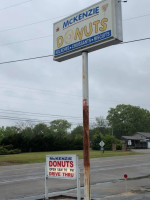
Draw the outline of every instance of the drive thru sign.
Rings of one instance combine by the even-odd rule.
[[[75,180],[77,177],[77,156],[75,155],[49,155],[51,156],[46,156],[47,175],[50,178],[69,179]]]
[[[80,200],[80,172],[78,164],[78,156],[76,155],[47,155],[46,158],[45,175],[45,199],[47,200],[48,198],[48,179],[50,178],[63,179],[76,180],[77,184],[77,200]]]

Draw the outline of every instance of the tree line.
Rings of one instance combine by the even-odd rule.
[[[25,152],[53,151],[68,150],[83,150],[83,127],[79,125],[73,129],[71,129],[71,124],[67,120],[61,119],[51,121],[48,125],[41,123],[34,125],[19,126],[3,127],[0,128],[0,150],[1,154]],[[137,132],[150,132],[150,112],[147,110],[136,106],[128,105],[121,104],[116,106],[115,108],[111,108],[108,113],[106,120],[102,117],[97,117],[95,123],[90,128],[90,140],[91,148],[96,150],[100,149],[99,143],[102,139],[105,143],[105,149],[110,151],[112,147],[112,143],[116,144],[118,149],[122,148],[120,140],[123,135],[132,135]]]
[[[12,127],[1,128],[0,131],[1,138],[0,141],[1,146],[6,147],[10,145],[12,145],[14,149],[22,150],[20,151],[22,152],[31,152],[50,151],[65,150],[82,149],[82,135],[75,136],[71,134],[68,130],[71,126],[71,124],[66,120],[58,119],[60,120],[55,120],[51,122],[50,121],[50,125],[47,125],[43,123],[40,123],[34,126],[29,126],[24,128]]]

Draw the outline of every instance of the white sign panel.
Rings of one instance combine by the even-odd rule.
[[[90,52],[102,48],[118,43],[122,41],[122,22],[121,3],[116,0],[102,0],[102,1],[76,13],[62,20],[55,23],[53,27],[53,48],[54,60],[61,61],[69,59],[81,55],[82,51]]]
[[[131,146],[132,144],[131,140],[128,140],[128,145]]]
[[[74,180],[77,179],[78,168],[77,157],[76,155],[47,155],[46,158],[46,171],[48,178],[53,178],[66,179],[70,179]]]
[[[105,143],[102,141],[98,144],[102,147],[104,147]]]

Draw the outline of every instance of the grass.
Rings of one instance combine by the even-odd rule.
[[[78,150],[74,151],[66,151],[44,152],[26,153],[17,154],[9,155],[0,155],[0,166],[8,165],[21,164],[38,163],[46,162],[45,161],[45,159],[46,155],[65,154],[77,154],[79,157],[79,159],[83,159],[83,151],[81,150]],[[90,158],[110,157],[115,156],[121,156],[132,155],[136,155],[137,153],[126,151],[128,152],[124,152],[118,151],[120,152],[105,151],[105,152],[103,155],[102,152],[98,151],[91,150],[90,153]]]

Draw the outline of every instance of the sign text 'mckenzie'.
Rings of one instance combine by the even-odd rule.
[[[98,6],[92,9],[90,9],[75,16],[67,20],[63,23],[63,29],[67,28],[68,27],[73,24],[77,23],[77,22],[85,19],[94,15],[100,14],[99,13],[99,7]]]

